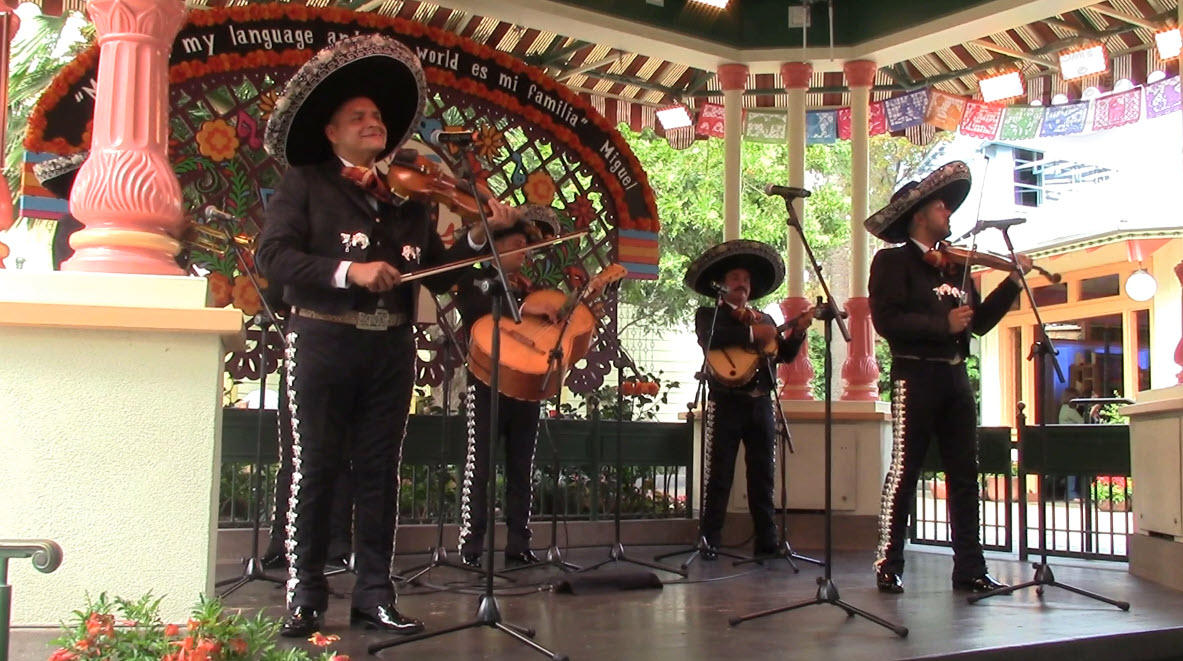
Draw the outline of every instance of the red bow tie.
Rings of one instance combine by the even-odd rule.
[[[392,203],[391,194],[385,183],[376,174],[373,169],[356,166],[345,166],[342,170],[342,176],[356,184],[373,197],[383,202]]]

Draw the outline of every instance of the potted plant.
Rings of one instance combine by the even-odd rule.
[[[301,648],[279,649],[274,642],[281,623],[262,614],[249,618],[237,613],[226,614],[220,601],[202,598],[186,623],[164,623],[158,613],[160,600],[148,595],[135,602],[102,594],[96,601],[89,600],[83,609],[74,612],[72,618],[62,624],[63,634],[53,642],[59,647],[48,656],[49,661],[81,661],[85,659],[128,659],[170,661],[350,661],[348,657],[326,649],[340,637],[315,633],[308,641],[327,651],[312,655]]]
[[[1132,478],[1121,476],[1097,476],[1093,482],[1091,492],[1093,500],[1101,511],[1125,512],[1130,510],[1132,503]]]

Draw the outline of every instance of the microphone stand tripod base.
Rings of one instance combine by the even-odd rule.
[[[1021,589],[1035,586],[1037,595],[1042,596],[1044,592],[1044,586],[1056,587],[1112,605],[1123,611],[1129,611],[1130,605],[1127,601],[1116,600],[1069,585],[1061,583],[1056,580],[1051,566],[1043,562],[1039,562],[1032,565],[1035,570],[1033,580],[1020,584],[997,589],[992,591],[967,597],[968,603],[972,604],[987,598],[1000,595],[1007,595]]]
[[[892,631],[901,637],[907,637],[909,631],[907,627],[902,625],[897,625],[875,615],[842,601],[838,589],[832,579],[824,577],[817,578],[818,588],[815,598],[786,606],[732,618],[728,621],[732,627],[746,621],[818,604],[828,604],[836,606],[844,610],[850,618],[857,615],[869,620]]]

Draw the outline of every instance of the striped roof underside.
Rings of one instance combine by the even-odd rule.
[[[913,89],[932,87],[952,94],[980,98],[977,77],[1016,67],[1027,77],[1027,102],[1040,101],[1046,105],[1056,93],[1077,100],[1090,85],[1109,90],[1115,81],[1127,78],[1140,85],[1151,71],[1178,72],[1178,60],[1159,60],[1153,34],[1162,26],[1172,24],[1179,0],[1109,0],[1095,5],[1014,28],[898,63],[881,63],[871,98],[874,102]],[[630,124],[635,129],[655,126],[655,109],[679,102],[695,107],[705,102],[722,103],[722,93],[715,73],[598,44],[589,44],[569,37],[415,0],[370,0],[359,9],[416,21],[472,39],[537,65],[592,101],[594,107],[609,119]],[[1109,72],[1066,82],[1059,75],[1057,52],[1081,47],[1101,40],[1112,61]],[[815,72],[806,104],[812,108],[838,108],[850,103],[843,72]],[[785,108],[788,102],[779,73],[750,75],[744,108]],[[45,12],[84,11],[85,0],[35,0]],[[191,6],[245,5],[252,0],[188,0]],[[291,0],[313,6],[337,4],[336,0]]]

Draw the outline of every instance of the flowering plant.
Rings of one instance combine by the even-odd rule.
[[[63,623],[63,635],[53,642],[59,647],[48,657],[50,661],[114,660],[134,661],[349,661],[349,657],[328,651],[313,656],[301,649],[278,649],[274,642],[280,623],[260,613],[251,619],[238,613],[227,614],[220,601],[201,598],[185,625],[163,623],[158,613],[160,600],[148,595],[134,602],[119,598],[109,599],[104,592],[97,600],[89,601],[83,610],[75,611],[71,620]],[[326,647],[339,638],[318,633],[308,640],[320,647]]]
[[[1132,479],[1121,476],[1097,476],[1092,486],[1092,497],[1094,502],[1111,501],[1116,503],[1125,502],[1128,498],[1132,498]]]

